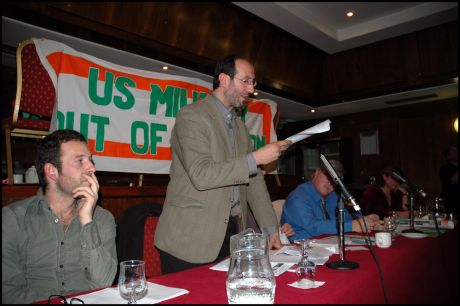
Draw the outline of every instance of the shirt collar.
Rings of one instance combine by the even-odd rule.
[[[231,125],[233,121],[234,121],[236,117],[236,113],[235,108],[232,108],[230,112],[219,99],[213,94],[211,95],[213,95],[215,99],[213,99],[214,103],[216,104],[218,109],[224,120],[224,121],[227,125]]]

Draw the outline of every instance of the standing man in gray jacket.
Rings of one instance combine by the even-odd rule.
[[[280,141],[268,144],[253,153],[248,131],[241,119],[237,117],[235,108],[241,107],[256,85],[254,67],[247,60],[233,56],[228,56],[216,64],[214,73],[213,92],[202,100],[186,106],[179,111],[171,137],[171,144],[173,156],[170,171],[170,181],[168,186],[164,208],[159,220],[155,237],[155,245],[159,249],[163,273],[169,273],[194,267],[228,255],[228,238],[245,228],[249,204],[259,225],[269,236],[270,247],[280,248],[281,246],[276,217],[262,172],[257,166],[267,164],[277,159],[289,145],[289,141]]]
[[[36,166],[41,188],[35,196],[11,204],[2,208],[2,304],[18,303],[23,304],[45,299],[52,295],[65,295],[110,286],[116,273],[117,261],[115,241],[116,231],[114,219],[110,212],[96,205],[98,197],[99,184],[95,174],[96,170],[87,144],[83,135],[73,130],[57,130],[44,138],[37,148]]]

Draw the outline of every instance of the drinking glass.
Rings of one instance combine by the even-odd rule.
[[[293,241],[297,244],[300,245],[302,257],[298,263],[295,271],[299,282],[304,279],[314,281],[316,273],[316,265],[312,261],[308,260],[308,251],[311,246],[311,239],[301,239]]]
[[[395,235],[395,231],[397,226],[396,224],[395,217],[393,216],[387,216],[385,217],[384,218],[384,230],[391,233],[392,239]]]
[[[426,205],[420,205],[415,209],[414,213],[414,217],[416,218],[420,218],[420,219],[424,217],[426,215],[427,211],[426,207],[424,206]]]
[[[395,227],[396,225],[395,230],[396,230],[400,223],[400,217],[398,212],[396,211],[390,211],[388,215],[390,217],[394,219]]]
[[[446,217],[444,202],[443,198],[439,197],[434,198],[432,205],[436,218],[443,219]]]
[[[146,295],[148,290],[145,275],[145,262],[141,260],[128,260],[120,263],[120,272],[118,282],[118,286],[121,297],[128,300],[128,304],[136,304],[138,300],[142,298]]]

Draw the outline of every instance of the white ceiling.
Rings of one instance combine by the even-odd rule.
[[[335,53],[390,38],[413,32],[458,19],[458,2],[453,2],[232,2],[236,5],[290,33],[313,45],[329,54]],[[347,11],[352,11],[356,14],[351,19],[345,15]]]
[[[458,2],[452,2],[232,2],[236,5],[309,43],[327,53],[332,54],[390,38],[417,31],[458,19]],[[359,100],[346,102],[317,108],[315,113],[310,113],[308,106],[297,104],[288,104],[280,103],[281,121],[304,120],[315,119],[398,106],[458,97],[458,78],[451,84]],[[352,10],[356,15],[352,18],[346,17],[346,12]],[[393,103],[399,99],[400,103]]]
[[[287,31],[326,52],[331,54],[385,39],[409,33],[450,21],[458,19],[458,2],[234,2],[234,4]],[[446,85],[347,102],[317,108],[315,113],[310,112],[311,107],[302,103],[266,93],[260,92],[259,98],[267,98],[277,102],[280,109],[280,125],[286,122],[315,119],[398,106],[403,104],[387,104],[400,99],[404,105],[458,97],[458,77],[454,83]],[[154,71],[164,63],[111,48],[7,18],[2,16],[2,44],[16,46],[23,40],[33,37],[41,37],[56,40],[66,44],[75,49],[109,61],[135,68]],[[209,76],[166,63],[171,67],[168,73],[200,78],[206,81],[213,81]],[[350,9],[355,11],[356,17],[350,20],[343,16]],[[12,61],[3,54],[2,62]]]

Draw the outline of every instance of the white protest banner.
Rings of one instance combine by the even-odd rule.
[[[183,107],[204,97],[212,91],[212,84],[199,79],[152,72],[117,65],[77,51],[61,43],[45,39],[33,39],[41,62],[49,74],[56,89],[57,102],[51,125],[51,130],[67,128],[79,131],[88,139],[90,149],[98,169],[102,171],[168,174],[172,155],[169,141],[177,112]],[[269,100],[249,100],[241,118],[248,126],[254,149],[277,140],[273,125],[273,119],[277,110],[277,104]]]

